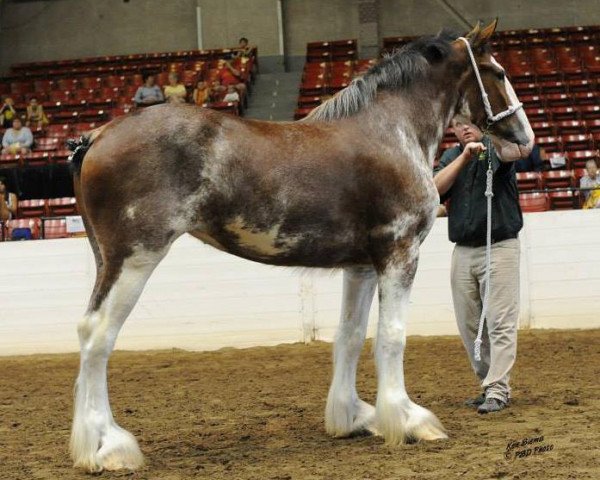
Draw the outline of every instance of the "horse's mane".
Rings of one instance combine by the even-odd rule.
[[[350,85],[337,93],[333,97],[314,109],[303,121],[332,120],[351,116],[371,104],[375,97],[377,91],[395,91],[406,88],[423,78],[429,70],[431,64],[445,60],[451,54],[451,42],[460,36],[453,32],[442,30],[438,35],[434,36],[423,37],[386,56],[377,64],[371,68],[362,76],[355,78]]]

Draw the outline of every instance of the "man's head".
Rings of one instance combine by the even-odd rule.
[[[586,171],[589,177],[594,178],[598,173],[598,167],[595,160],[591,159],[586,162]]]
[[[7,189],[6,177],[0,176],[0,195],[4,195],[6,193]]]
[[[458,139],[462,146],[463,146],[470,142],[478,142],[482,140],[483,134],[479,128],[465,119],[459,117],[455,117],[452,121],[452,128],[454,133]]]
[[[11,107],[14,103],[13,99],[10,97],[6,97],[4,101],[4,103],[7,105],[11,105]]]
[[[37,107],[38,102],[36,97],[31,97],[30,100],[30,105],[35,107],[36,105]]]
[[[154,85],[155,81],[155,79],[153,75],[148,75],[144,78],[144,82],[147,87],[151,87]]]
[[[245,37],[241,37],[243,38],[240,38],[238,43],[240,48],[245,48],[247,47],[249,42],[247,38]]]
[[[235,93],[236,91],[235,87],[233,85],[229,85],[227,88],[227,93]]]
[[[168,80],[171,85],[176,85],[178,81],[178,76],[176,72],[170,72],[168,76]]]
[[[22,128],[22,122],[20,118],[15,118],[12,123],[12,127],[13,129],[18,131],[19,130]]]

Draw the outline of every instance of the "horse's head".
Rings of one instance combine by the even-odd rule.
[[[476,125],[483,131],[487,131],[501,142],[508,142],[519,150],[516,156],[527,156],[533,145],[534,135],[521,105],[501,65],[492,57],[488,42],[496,27],[497,19],[484,28],[480,27],[479,22],[471,32],[455,41],[453,47],[464,69],[460,84],[461,98],[457,113]]]

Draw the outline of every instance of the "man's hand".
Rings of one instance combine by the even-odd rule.
[[[464,148],[463,153],[466,157],[470,158],[474,155],[478,155],[478,154],[487,150],[484,144],[480,142],[470,142],[466,144]]]

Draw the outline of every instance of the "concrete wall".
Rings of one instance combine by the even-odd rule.
[[[208,350],[227,346],[241,347],[303,341],[312,338],[331,341],[339,318],[342,285],[340,273],[327,271],[301,275],[296,269],[277,268],[246,261],[213,249],[185,235],[175,243],[171,251],[155,271],[117,342],[118,349],[181,348],[195,350]],[[95,269],[92,254],[86,238],[0,243],[0,355],[74,351],[78,348],[76,326],[84,311],[93,282]],[[590,210],[527,214],[521,237],[521,327],[546,328],[600,328],[600,255],[600,215]],[[450,267],[452,244],[447,240],[447,219],[438,219],[421,249],[421,258],[411,298],[407,331],[411,335],[441,335],[456,334],[450,287]],[[373,336],[377,322],[377,303],[375,299],[368,333]]]
[[[91,56],[180,50],[197,48],[196,6],[200,5],[202,12],[203,48],[218,48],[237,45],[238,38],[245,36],[258,45],[261,56],[277,55],[279,50],[277,15],[277,0],[133,0],[127,3],[122,0],[54,0],[45,2],[27,2],[23,3],[3,2],[0,7],[0,46],[1,50],[0,69],[4,73],[11,63],[72,58]]]

